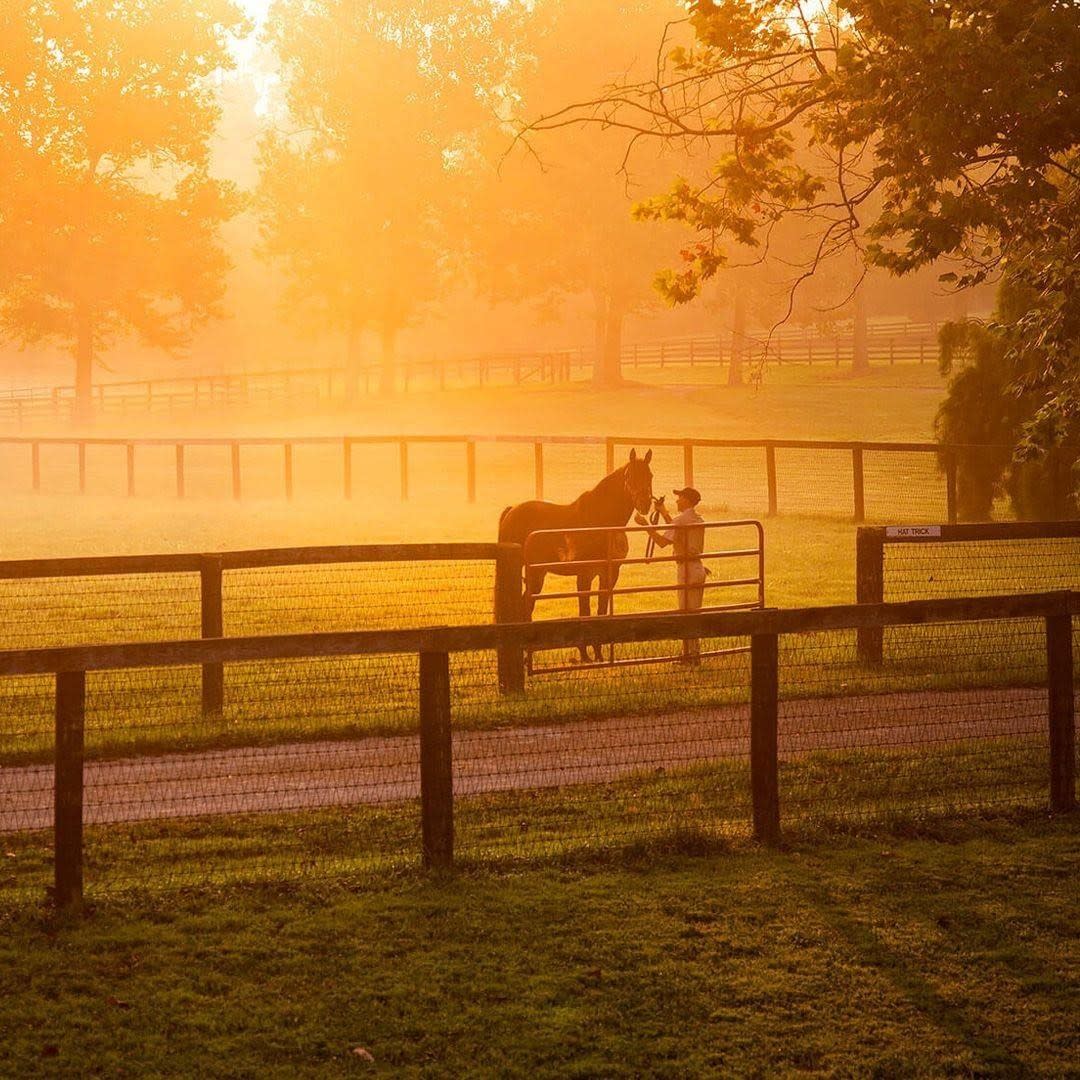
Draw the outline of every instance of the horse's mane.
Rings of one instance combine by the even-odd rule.
[[[593,502],[608,494],[608,488],[614,488],[618,482],[621,492],[625,477],[626,465],[619,467],[604,477],[592,488],[584,492],[576,499],[574,504],[583,509],[587,507]]]

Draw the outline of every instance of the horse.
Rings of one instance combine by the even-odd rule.
[[[504,508],[499,520],[498,541],[524,546],[530,535],[539,531],[591,528],[624,529],[634,511],[647,512],[652,504],[651,449],[641,458],[633,448],[627,463],[606,476],[594,487],[569,504],[556,504],[538,500],[532,500]],[[599,579],[597,616],[607,615],[622,561],[627,556],[629,547],[625,532],[599,532],[593,533],[556,533],[536,537],[528,546],[526,556],[530,563],[549,564],[545,569],[527,569],[525,619],[531,619],[535,598],[541,592],[547,572],[576,577],[580,616],[591,616],[590,594],[594,580]],[[585,642],[579,645],[581,663],[590,662]],[[594,659],[599,663],[602,658],[600,645],[593,644]],[[567,563],[565,570],[550,564]]]

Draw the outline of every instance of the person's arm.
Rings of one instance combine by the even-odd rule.
[[[646,517],[639,512],[635,512],[634,521],[639,525],[646,527],[648,536],[660,547],[667,547],[673,542],[669,537],[650,525]],[[670,517],[661,506],[661,513],[665,516],[667,521],[670,522]]]

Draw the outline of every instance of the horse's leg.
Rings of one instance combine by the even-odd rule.
[[[537,598],[543,588],[546,572],[529,569],[526,575],[526,593],[523,599],[523,619],[527,622],[531,622]],[[526,660],[531,670],[533,650],[529,647],[526,651]]]
[[[616,564],[609,575],[606,570],[601,573],[599,581],[599,592],[597,610],[597,616],[607,616],[613,609],[613,592],[619,576],[619,568]],[[594,657],[597,662],[602,662],[602,650],[600,644],[593,644]]]
[[[530,569],[527,573],[526,593],[523,604],[523,614],[525,622],[531,621],[537,597],[542,591],[545,579],[545,572]]]
[[[576,578],[578,595],[579,617],[586,620],[591,614],[591,605],[588,593],[591,588],[593,577],[591,573],[579,572]],[[586,663],[590,660],[584,638],[579,645],[579,658],[582,663]]]

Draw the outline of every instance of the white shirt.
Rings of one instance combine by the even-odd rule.
[[[694,507],[678,512],[662,535],[674,546],[674,554],[677,560],[679,584],[700,584],[708,573],[699,559],[704,549],[705,535],[704,520]]]

